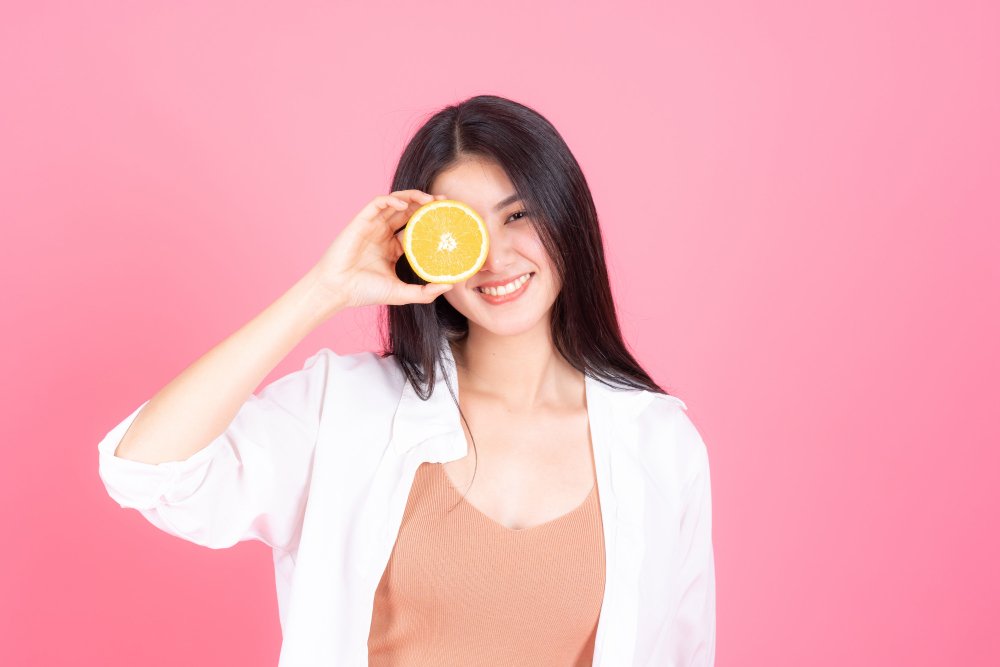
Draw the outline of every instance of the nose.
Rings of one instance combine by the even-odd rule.
[[[509,240],[500,228],[490,232],[489,247],[486,259],[480,270],[494,274],[503,275],[511,263],[513,254]]]

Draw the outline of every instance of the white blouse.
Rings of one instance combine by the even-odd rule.
[[[99,442],[99,474],[110,496],[124,508],[135,508],[159,530],[215,550],[256,538],[272,547],[282,639],[279,667],[366,666],[374,595],[393,548],[416,470],[422,462],[449,462],[465,457],[469,450],[457,407],[440,375],[429,401],[420,400],[392,358],[368,352],[342,356],[324,347],[304,362],[304,368],[279,378],[248,399],[224,433],[186,460],[149,464],[114,456],[114,451],[146,401]],[[709,462],[706,448],[681,399],[643,390],[614,389],[588,376],[585,383],[606,556],[605,591],[596,633],[593,665],[603,667],[639,666],[712,667],[715,653],[715,583]],[[445,370],[458,393],[458,382],[449,345],[444,344]]]

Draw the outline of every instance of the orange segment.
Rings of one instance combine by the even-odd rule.
[[[485,223],[475,210],[460,201],[450,199],[433,201],[418,208],[410,218],[404,231],[402,242],[404,253],[415,273],[428,282],[437,283],[455,283],[464,281],[476,273],[485,262],[489,247],[489,237]]]

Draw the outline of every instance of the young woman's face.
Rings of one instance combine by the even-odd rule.
[[[561,287],[556,272],[542,243],[529,220],[531,213],[520,200],[506,201],[515,191],[503,168],[494,162],[477,159],[467,159],[438,175],[430,189],[430,194],[445,196],[468,204],[484,219],[490,236],[490,246],[486,260],[478,273],[442,295],[455,309],[469,320],[470,327],[479,326],[497,335],[516,335],[537,326],[548,326],[549,312]],[[512,282],[527,274],[532,274],[514,293],[504,297],[494,297],[476,289],[487,284]],[[518,286],[508,285],[509,291]]]

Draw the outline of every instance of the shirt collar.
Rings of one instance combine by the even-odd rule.
[[[458,387],[454,360],[449,343],[443,341],[435,368],[435,380],[430,396],[426,401],[420,398],[411,384],[404,375],[403,389],[393,421],[390,445],[397,453],[402,454],[424,441],[439,435],[460,436],[464,439],[464,432],[461,427],[460,415],[456,402]],[[453,397],[446,382],[445,377],[457,394]]]

